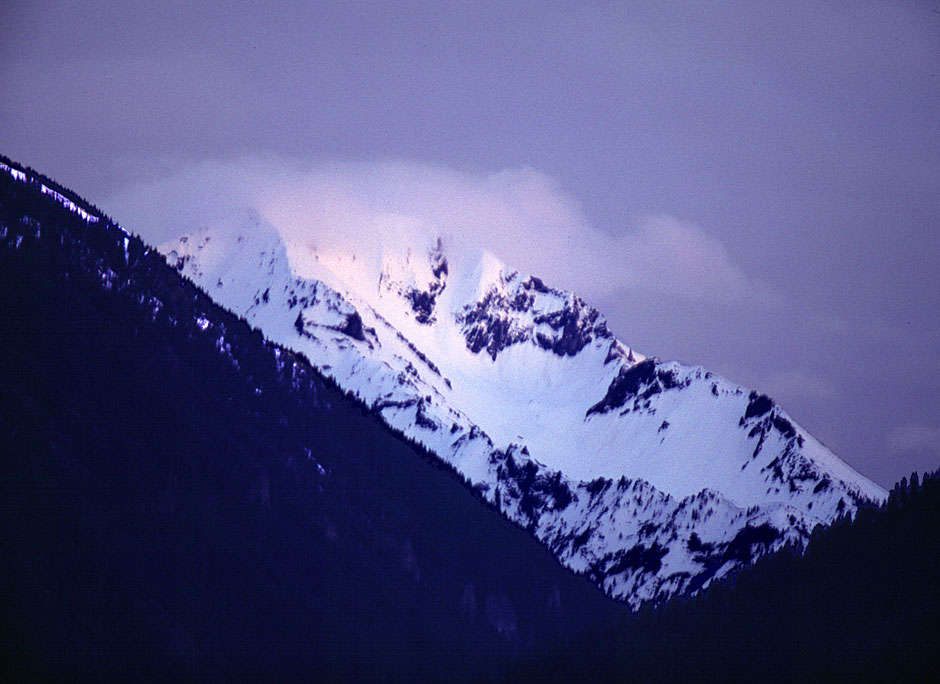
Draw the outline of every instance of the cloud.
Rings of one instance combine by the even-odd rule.
[[[779,298],[766,284],[753,280],[732,263],[727,251],[721,244],[696,224],[665,215],[642,218],[635,230],[618,239],[614,254],[622,264],[617,276],[624,287],[695,300],[730,301],[769,304],[777,302]]]
[[[896,455],[912,452],[930,451],[940,455],[940,428],[918,424],[910,424],[893,429],[887,434],[886,445],[889,452]]]
[[[104,205],[130,228],[157,244],[200,227],[233,225],[246,211],[256,212],[288,238],[324,248],[366,254],[380,250],[386,240],[427,242],[435,237],[493,252],[508,265],[591,299],[630,291],[685,300],[765,304],[778,300],[769,287],[751,278],[734,265],[726,249],[698,225],[665,215],[643,217],[625,234],[612,235],[593,227],[578,203],[552,178],[532,168],[509,169],[491,173],[470,173],[429,164],[403,161],[311,164],[269,157],[191,165],[163,178],[130,187]]]

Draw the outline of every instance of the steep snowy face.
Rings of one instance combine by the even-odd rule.
[[[543,541],[559,559],[631,605],[697,591],[713,580],[786,543],[802,546],[814,526],[853,512],[863,501],[881,501],[886,492],[858,474],[800,428],[773,401],[698,368],[645,358],[614,338],[601,314],[574,295],[547,287],[541,280],[505,268],[494,256],[443,243],[378,245],[370,254],[341,253],[281,239],[275,229],[255,217],[232,231],[194,234],[162,247],[170,263],[275,341],[305,354],[319,370],[359,397],[396,430],[421,443],[459,471],[478,492]]]

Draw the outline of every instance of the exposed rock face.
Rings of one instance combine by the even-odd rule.
[[[626,366],[621,369],[618,375],[611,383],[604,398],[586,411],[588,416],[595,413],[605,413],[622,408],[621,415],[634,411],[650,408],[650,397],[667,390],[681,388],[681,383],[677,380],[675,371],[666,369],[660,366],[657,359],[650,358],[631,366]]]
[[[347,302],[337,293],[319,281],[308,289],[309,293],[298,296],[295,289],[290,292],[290,309],[298,305],[301,309],[295,321],[295,327],[300,334],[309,337],[315,337],[317,328],[323,328],[340,332],[357,341],[366,341],[362,320],[355,308]]]
[[[456,318],[462,329],[469,349],[474,353],[485,350],[494,361],[499,353],[514,344],[531,342],[560,356],[574,356],[595,339],[614,339],[598,312],[573,295],[548,288],[539,278],[531,277],[523,280],[516,272],[502,278],[498,285],[493,285],[480,301],[466,305]]]
[[[425,259],[413,256],[410,249],[407,254],[405,268],[396,263],[386,264],[380,277],[380,286],[389,292],[395,293],[407,301],[414,316],[415,321],[423,325],[430,325],[436,322],[435,309],[438,297],[446,287],[449,268],[448,262],[444,256],[440,239],[427,251]],[[419,265],[419,269],[408,269],[413,262]]]

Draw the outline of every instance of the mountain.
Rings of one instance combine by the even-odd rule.
[[[804,555],[792,547],[716,581],[709,591],[628,613],[557,563],[525,531],[507,523],[479,493],[476,498],[441,459],[385,426],[372,411],[314,370],[303,356],[273,343],[166,265],[162,256],[80,198],[43,176],[0,157],[0,498],[0,585],[4,586],[0,634],[0,668],[10,681],[804,681],[936,681],[938,670],[940,473],[902,480],[881,508],[866,505],[813,532]]]
[[[604,624],[624,611],[584,579],[566,570],[538,543],[468,491],[457,475],[425,450],[394,433],[296,353],[270,342],[169,267],[161,254],[49,179],[0,157],[0,479],[3,609],[0,619],[0,667],[9,681],[457,681],[498,679],[511,659],[587,626]]]
[[[370,407],[381,419],[452,466],[485,499],[538,538],[561,561],[633,608],[696,591],[786,545],[803,549],[814,527],[854,513],[863,503],[884,501],[886,492],[850,468],[793,421],[773,400],[701,369],[645,357],[614,337],[601,314],[575,295],[552,288],[538,278],[511,270],[490,254],[438,239],[423,243],[384,237],[367,251],[358,253],[280,234],[276,227],[248,212],[240,224],[199,230],[161,247],[169,263],[272,340],[307,356],[318,370]]]

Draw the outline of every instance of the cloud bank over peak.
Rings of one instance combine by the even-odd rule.
[[[780,299],[768,286],[751,278],[733,263],[725,247],[698,225],[666,215],[639,217],[626,231],[612,235],[593,226],[577,202],[552,178],[532,168],[506,169],[491,173],[472,173],[411,161],[306,164],[298,161],[269,157],[196,164],[178,169],[170,175],[130,186],[104,205],[129,228],[156,245],[199,228],[232,229],[243,224],[245,213],[257,215],[275,227],[285,239],[332,251],[339,251],[368,256],[389,243],[423,245],[440,236],[445,242],[491,252],[512,268],[539,276],[555,286],[572,290],[590,300],[626,291],[684,300],[757,305],[773,304]]]
[[[724,303],[730,302],[758,304],[762,305],[780,303],[780,297],[767,284],[750,278],[732,262],[729,254],[722,244],[694,223],[677,219],[667,214],[640,218],[634,230],[618,238],[614,256],[624,261],[620,276],[624,287],[656,294],[677,296],[689,300],[709,300]]]

